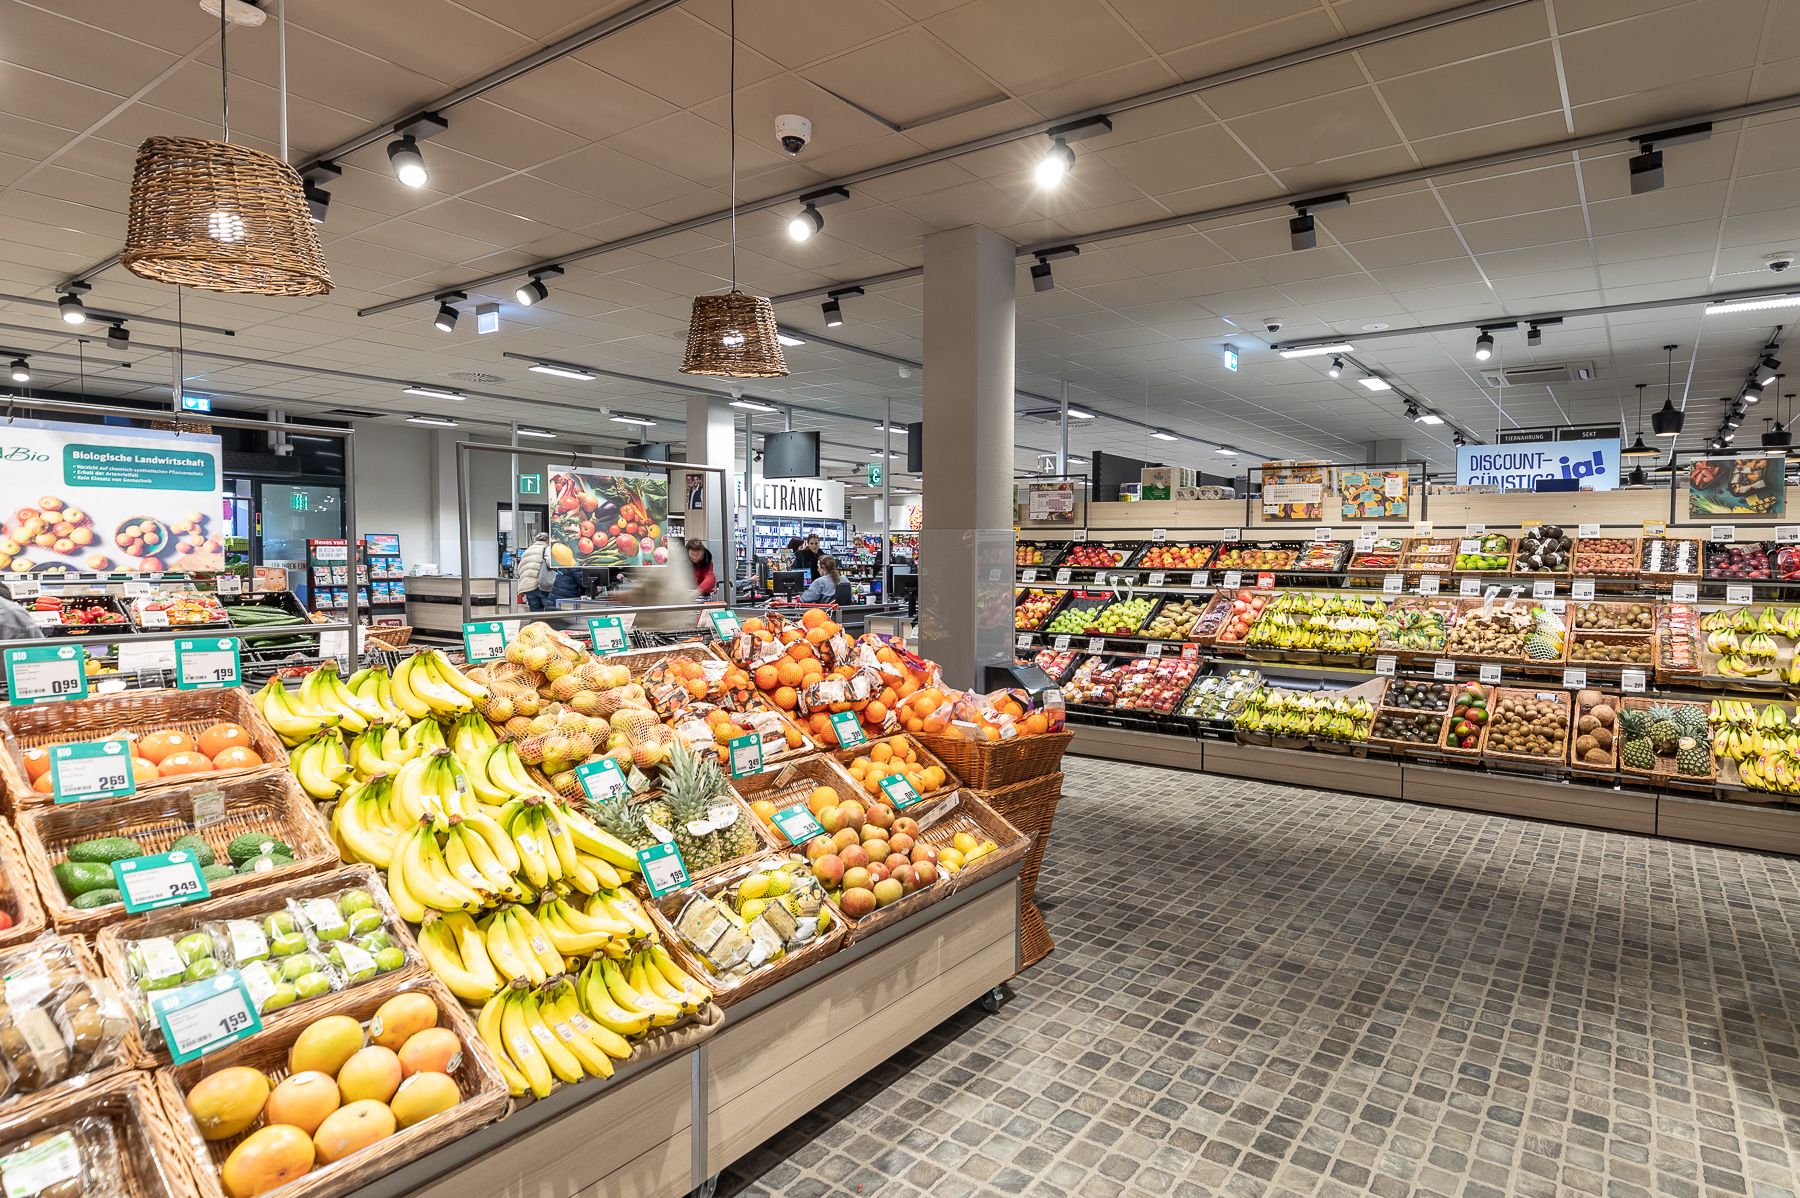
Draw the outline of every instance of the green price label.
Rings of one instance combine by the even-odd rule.
[[[183,987],[151,996],[151,1006],[174,1063],[181,1064],[254,1035],[262,1026],[256,1007],[238,971],[229,970]]]
[[[599,761],[586,763],[576,769],[577,778],[589,800],[598,802],[624,794],[629,790],[629,784],[617,761],[610,758],[604,758]]]
[[[126,911],[132,914],[209,898],[210,889],[198,860],[192,851],[174,850],[169,852],[112,862],[116,888],[120,891]]]
[[[607,654],[622,652],[628,647],[627,635],[620,617],[614,616],[591,617],[588,622],[592,644],[596,653]]]
[[[500,621],[466,622],[463,626],[463,636],[466,660],[472,665],[496,659],[503,655],[507,642],[506,626]]]
[[[79,646],[66,644],[11,648],[4,651],[4,667],[10,704],[25,705],[74,699],[86,699],[88,692],[84,650]]]
[[[666,842],[639,850],[636,855],[647,887],[656,899],[691,883],[680,853],[673,842]]]
[[[758,733],[748,733],[731,739],[728,743],[731,773],[733,777],[743,777],[762,773],[763,767],[762,740]]]
[[[857,713],[850,711],[831,713],[829,720],[840,748],[849,748],[866,744],[868,740]]]
[[[178,639],[175,644],[177,689],[184,690],[236,688],[242,684],[242,670],[238,641],[232,638]]]
[[[903,810],[921,801],[922,797],[909,780],[902,775],[890,775],[881,779],[879,783],[880,788],[896,810]]]
[[[59,804],[132,795],[136,789],[128,740],[122,738],[58,745],[51,750],[52,795],[55,803]]]
[[[793,845],[798,846],[824,833],[823,829],[803,802],[776,811],[773,816],[773,823]]]
[[[741,628],[741,623],[733,611],[716,611],[708,613],[709,618],[714,628],[716,637],[721,640],[731,640],[737,636]]]

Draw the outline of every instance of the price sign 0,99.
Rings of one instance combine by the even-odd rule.
[[[187,850],[178,849],[169,852],[112,862],[115,883],[129,914],[200,900],[210,896],[210,889],[195,854]]]
[[[611,758],[604,758],[596,762],[588,762],[576,768],[577,779],[589,799],[596,802],[602,801],[625,794],[629,788],[628,782],[617,761]]]
[[[799,846],[822,834],[823,830],[805,803],[798,803],[791,806],[779,809],[773,814],[772,821],[792,845]]]
[[[183,690],[234,688],[242,684],[241,661],[238,642],[232,638],[194,638],[177,640],[175,646],[177,688]]]
[[[743,777],[761,773],[763,768],[762,741],[757,733],[749,733],[731,739],[728,743],[729,758],[732,777]]]
[[[503,655],[507,643],[506,626],[500,621],[466,622],[463,626],[463,635],[466,660],[472,664],[490,661]]]
[[[128,743],[124,737],[102,741],[73,743],[55,746],[51,752],[52,793],[54,802],[60,804],[96,799],[128,796],[136,791]]]
[[[591,640],[596,653],[609,654],[625,651],[628,644],[623,622],[619,616],[591,617],[588,622]]]
[[[653,897],[660,898],[674,890],[687,885],[690,880],[683,861],[673,841],[658,844],[638,851],[637,855],[643,878]]]
[[[180,1064],[254,1035],[262,1026],[254,1004],[238,970],[228,970],[212,977],[152,997],[151,1004],[174,1063]]]
[[[922,797],[910,781],[904,775],[890,775],[880,780],[879,787],[896,810],[903,810],[919,802]]]
[[[868,740],[857,713],[853,711],[833,712],[828,719],[840,748],[848,748],[863,745]]]
[[[66,644],[10,648],[4,652],[4,666],[10,704],[23,705],[72,699],[85,699],[88,693],[84,650],[79,646]]]

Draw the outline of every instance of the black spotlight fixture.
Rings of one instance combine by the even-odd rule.
[[[71,325],[80,325],[86,322],[87,314],[82,298],[91,288],[89,284],[77,281],[67,284],[63,294],[59,295],[57,307],[62,320]]]
[[[395,126],[396,139],[387,146],[387,155],[397,179],[408,188],[422,188],[428,181],[428,172],[418,143],[448,129],[448,122],[437,113],[427,111]]]
[[[841,307],[841,300],[863,296],[864,290],[860,287],[850,287],[829,291],[827,299],[821,307],[826,327],[839,327],[845,323]]]
[[[840,187],[833,187],[800,196],[802,211],[791,219],[787,227],[788,236],[794,242],[804,242],[823,229],[825,221],[818,209],[823,206],[849,199],[849,191]]]
[[[1761,358],[1753,376],[1758,387],[1766,386],[1774,380],[1781,367],[1781,361],[1766,352]]]
[[[434,320],[434,327],[439,331],[445,333],[454,332],[460,312],[452,305],[467,300],[466,294],[458,291],[437,294],[438,307]]]
[[[1462,447],[1467,445],[1468,441],[1465,435],[1459,429],[1453,433],[1452,440],[1454,447]]]
[[[123,322],[119,321],[111,324],[106,335],[108,347],[117,350],[129,349],[130,335]]]
[[[1341,376],[1343,365],[1341,357],[1334,355],[1328,373],[1329,377],[1335,379]]]
[[[1751,380],[1744,388],[1741,394],[1741,402],[1747,405],[1754,405],[1761,401],[1764,385]]]
[[[31,379],[27,358],[19,357],[12,360],[10,364],[10,377],[13,382],[21,384],[28,383]]]
[[[1529,325],[1526,337],[1526,343],[1528,347],[1539,347],[1542,343],[1542,330],[1538,324],[1534,323]]]
[[[1055,285],[1050,263],[1056,260],[1075,257],[1079,255],[1079,247],[1075,245],[1064,245],[1035,252],[1036,263],[1030,267],[1030,275],[1034,292],[1042,293],[1052,290]]]
[[[528,307],[547,298],[550,291],[543,280],[550,277],[559,277],[564,273],[563,268],[556,265],[532,269],[529,273],[529,281],[515,290],[515,299],[520,305]]]
[[[1662,189],[1665,183],[1662,152],[1657,148],[1703,141],[1710,137],[1712,125],[1708,122],[1664,130],[1631,138],[1639,147],[1639,152],[1628,160],[1631,194],[1642,194]]]
[[[1491,333],[1485,330],[1480,331],[1476,340],[1474,356],[1479,361],[1487,361],[1492,355],[1494,340]]]
[[[1292,250],[1299,251],[1317,247],[1316,223],[1313,214],[1321,210],[1347,206],[1350,201],[1349,193],[1336,193],[1291,203],[1296,215],[1289,220],[1290,245]]]

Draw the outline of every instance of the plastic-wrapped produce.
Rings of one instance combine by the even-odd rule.
[[[81,1118],[0,1146],[0,1191],[8,1198],[127,1198],[114,1124],[102,1118]]]
[[[121,1045],[130,1030],[129,1013],[114,986],[84,967],[85,950],[78,950],[65,938],[49,933],[0,955],[0,1078],[6,1096],[31,1092],[121,1064]]]

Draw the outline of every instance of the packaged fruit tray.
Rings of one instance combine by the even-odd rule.
[[[81,936],[47,933],[0,952],[0,1007],[7,1035],[0,1036],[0,1091],[9,1106],[37,1102],[57,1093],[81,1090],[93,1081],[133,1067],[143,1054],[135,1023],[116,987],[107,979]]]
[[[1084,541],[1073,541],[1055,563],[1057,569],[1090,570],[1109,570],[1122,567],[1137,552],[1140,543],[1135,541],[1114,541],[1106,542]]]
[[[170,1057],[150,1008],[151,997],[217,975],[227,968],[237,968],[261,1014],[264,1030],[305,1026],[328,995],[423,975],[426,970],[410,931],[400,917],[372,867],[350,866],[294,879],[279,885],[155,911],[104,926],[96,936],[96,951],[107,977],[121,990],[137,1018],[143,1044],[137,1063],[141,1068],[168,1065]],[[328,959],[332,949],[339,949],[342,966]],[[378,955],[398,949],[398,963]],[[372,976],[363,957],[377,957]],[[153,981],[147,989],[139,984],[140,975]],[[362,955],[340,951],[347,944]]]
[[[1102,655],[1093,655],[1085,658],[1061,687],[1065,703],[1110,708],[1116,699],[1124,659],[1109,658]]]
[[[1650,780],[1651,784],[1710,788],[1717,778],[1717,763],[1711,751],[1709,708],[1707,704],[1656,699],[1633,695],[1623,697],[1618,713],[1619,731],[1617,738],[1619,769],[1622,774]],[[1704,759],[1705,771],[1679,769],[1680,740],[1685,737],[1694,741],[1692,751]],[[1633,745],[1647,740],[1651,765],[1645,767],[1642,758],[1634,756]],[[1676,726],[1673,734],[1657,726],[1665,715]],[[1634,722],[1638,727],[1642,732],[1634,732]]]
[[[1399,597],[1391,603],[1381,621],[1376,649],[1410,659],[1417,656],[1437,656],[1441,654],[1457,609],[1457,600],[1444,597]]]
[[[1656,624],[1655,604],[1648,601],[1608,601],[1574,603],[1570,610],[1570,622],[1573,634],[1579,634],[1590,631],[1631,631],[1654,632]]]
[[[1682,603],[1664,603],[1657,606],[1657,661],[1656,670],[1658,675],[1695,675],[1701,670],[1699,623],[1701,618],[1694,605]]]
[[[8,1106],[0,1120],[0,1157],[9,1157],[30,1147],[72,1143],[76,1154],[65,1158],[70,1173],[50,1175],[23,1192],[44,1198],[78,1198],[82,1195],[121,1195],[125,1198],[176,1198],[196,1193],[187,1162],[191,1147],[170,1121],[148,1074],[121,1072],[79,1087],[71,1087]]]
[[[1513,559],[1513,539],[1502,533],[1488,532],[1477,536],[1458,539],[1452,568],[1458,573],[1506,573],[1511,567]]]
[[[1217,549],[1216,542],[1153,542],[1145,544],[1130,563],[1131,568],[1141,570],[1189,571],[1204,569],[1211,565]]]
[[[1568,665],[1611,670],[1641,667],[1648,675],[1655,667],[1654,633],[1586,631],[1573,632],[1569,637],[1566,661]]]
[[[158,591],[129,600],[129,611],[133,622],[141,628],[150,629],[162,627],[189,628],[229,626],[229,618],[217,595],[194,590],[177,591]]]
[[[1336,541],[1320,542],[1308,542],[1293,566],[1294,571],[1315,573],[1338,572],[1341,568],[1350,546],[1347,542]]]
[[[1698,578],[1700,573],[1701,543],[1698,539],[1645,536],[1641,538],[1639,550],[1639,572],[1643,575],[1661,579]]]
[[[1223,620],[1211,635],[1211,643],[1222,646],[1241,646],[1256,621],[1278,593],[1272,590],[1252,589],[1245,588],[1236,591],[1220,590],[1207,614],[1210,618],[1215,608],[1224,612]],[[1190,637],[1199,639],[1198,625]]]
[[[1221,544],[1212,567],[1219,569],[1258,572],[1293,571],[1309,543],[1300,541],[1258,541]]]
[[[117,892],[111,862],[168,851],[188,839],[206,870],[211,897],[222,897],[336,867],[339,853],[314,805],[286,771],[267,771],[197,786],[161,788],[139,797],[38,807],[20,813],[17,821],[25,858],[52,921],[61,930],[91,934],[107,924],[130,918]],[[199,825],[196,811],[209,822]]]
[[[1782,581],[1800,581],[1800,545],[1783,545],[1776,548],[1773,559],[1773,569],[1775,578]]]
[[[1015,590],[1015,604],[1014,622],[1016,631],[1038,631],[1049,621],[1068,593],[1063,591],[1025,588]]]
[[[1187,634],[1186,639],[1202,646],[1214,644],[1221,630],[1231,622],[1234,613],[1234,603],[1237,596],[1249,594],[1247,590],[1229,591],[1222,589],[1216,592]],[[1247,621],[1243,631],[1247,632]]]
[[[1207,675],[1196,680],[1182,701],[1178,712],[1181,716],[1230,724],[1242,709],[1250,694],[1264,685],[1262,675],[1254,669],[1237,668]]]
[[[1149,712],[1167,715],[1174,712],[1199,670],[1199,660],[1177,657],[1166,657],[1156,659],[1142,658],[1129,660],[1120,672],[1113,706],[1116,710]]]
[[[1052,682],[1062,682],[1077,662],[1079,654],[1074,650],[1041,649],[1030,658],[1030,663],[1041,669]]]
[[[40,594],[28,607],[34,625],[47,637],[85,636],[109,630],[116,633],[132,632],[133,628],[119,600],[111,596],[98,595],[80,596],[75,595],[61,596]]]
[[[1591,689],[1582,689],[1577,693],[1573,710],[1574,731],[1569,754],[1569,763],[1572,770],[1583,773],[1610,776],[1616,771],[1618,750],[1617,735],[1617,715],[1620,699],[1618,695]]]
[[[1494,688],[1491,693],[1490,712],[1482,745],[1482,757],[1541,770],[1560,770],[1566,763],[1570,743],[1571,697],[1566,691],[1513,688]]]
[[[1625,575],[1636,574],[1638,570],[1637,545],[1635,539],[1618,537],[1578,538],[1575,544],[1571,570],[1576,575]]]
[[[1482,754],[1489,716],[1491,689],[1475,680],[1452,684],[1450,692],[1451,709],[1444,719],[1443,732],[1437,748],[1444,753],[1472,760]]]
[[[1383,574],[1398,571],[1401,567],[1408,537],[1391,534],[1375,537],[1368,549],[1353,551],[1345,568],[1348,573],[1372,573]]]
[[[1512,569],[1517,574],[1541,575],[1545,574],[1568,575],[1571,571],[1573,560],[1573,540],[1561,525],[1545,524],[1525,527],[1515,545]]]
[[[1705,579],[1733,582],[1771,579],[1773,573],[1772,556],[1774,546],[1763,542],[1751,541],[1725,542],[1709,541],[1704,544],[1703,561]]]
[[[736,953],[732,922],[702,906],[688,909],[697,897],[734,905],[739,885],[748,877],[780,868],[795,872],[807,869],[809,858],[793,852],[778,852],[747,860],[685,889],[645,905],[660,939],[683,970],[706,985],[718,1006],[727,1007],[813,965],[849,943],[847,924],[835,905],[823,894],[813,873],[805,874],[814,883],[792,922],[810,921],[815,928],[822,915],[827,926],[802,943],[784,942],[781,955],[740,973],[715,973],[704,950],[682,932],[687,928],[712,951]],[[805,886],[789,889],[789,893],[806,892]]]
[[[184,1192],[203,1198],[218,1198],[258,1192],[285,1198],[309,1198],[346,1193],[505,1115],[510,1104],[507,1086],[471,1019],[454,997],[429,975],[382,980],[307,1006],[307,1021],[286,1023],[184,1064],[157,1069],[153,1077],[160,1104],[183,1141],[186,1170],[194,1181]],[[325,1068],[336,1062],[336,1087],[365,1097],[343,1105],[309,1101],[305,1084],[287,1087],[297,1046],[303,1063],[330,1077]],[[311,1123],[328,1104],[333,1107],[313,1136],[291,1123],[276,1123],[275,1115]],[[402,1076],[408,1061],[448,1066]],[[280,1177],[297,1168],[305,1171],[294,1180],[279,1185]],[[205,1138],[197,1113],[206,1119],[211,1138]],[[417,1081],[432,1074],[451,1083]],[[318,1026],[303,1045],[302,1034]],[[424,1022],[434,1006],[435,1022]]]
[[[0,715],[0,777],[12,812],[52,802],[48,756],[37,752],[59,744],[132,736],[136,755],[146,758],[148,738],[157,733],[179,733],[185,740],[164,739],[158,743],[182,755],[182,769],[138,784],[138,791],[238,775],[262,768],[287,767],[289,755],[243,689],[193,690],[153,689],[64,702],[15,707]],[[215,733],[223,747],[212,755],[190,750],[190,744],[197,748],[201,735],[219,724],[234,724],[244,735]],[[247,763],[220,768],[213,765],[214,758]],[[234,748],[246,748],[258,760],[253,764]]]

